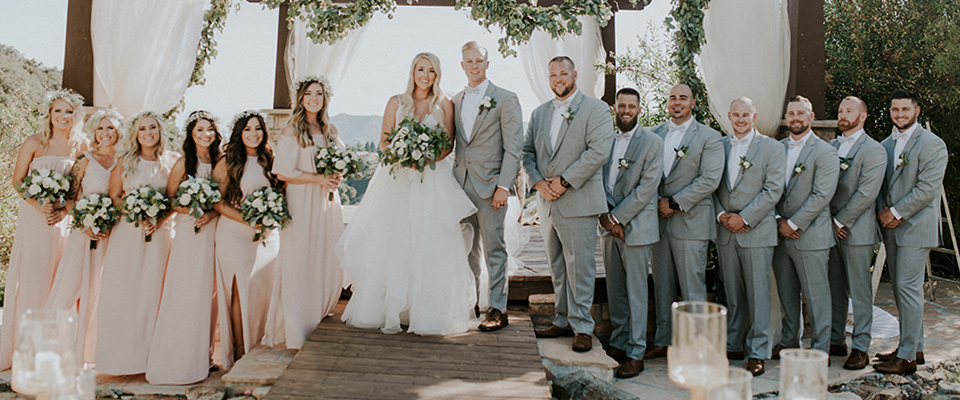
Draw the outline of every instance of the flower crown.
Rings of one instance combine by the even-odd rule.
[[[326,78],[322,76],[312,75],[305,75],[296,80],[293,85],[292,88],[294,96],[291,97],[296,97],[296,93],[303,89],[304,86],[314,82],[320,83],[324,89],[324,97],[327,98],[332,97],[332,90],[331,86],[329,82]]]
[[[260,117],[260,119],[265,121],[264,115],[257,110],[249,109],[237,114],[234,118],[231,124],[230,128],[230,132],[234,132],[233,131],[239,121],[243,119],[252,117],[256,116]],[[267,127],[263,125],[262,130],[266,131]]]
[[[142,111],[134,116],[130,121],[130,126],[131,132],[136,133],[138,128],[139,127],[134,124],[138,124],[139,120],[145,117],[149,116],[155,118],[161,126],[161,131],[163,131],[163,126],[165,123],[165,119],[160,115],[152,111]]]
[[[79,108],[83,106],[84,98],[79,94],[69,89],[60,89],[46,92],[40,109],[41,115],[47,115],[54,101],[58,99],[62,99],[69,103],[73,107],[75,112],[81,112]]]
[[[123,118],[117,110],[113,108],[105,108],[97,111],[88,119],[87,123],[86,130],[95,136],[95,131],[100,122],[104,118],[109,119],[116,124],[114,128],[118,130],[122,129],[125,122]]]
[[[201,119],[209,120],[214,126],[219,126],[219,119],[211,113],[205,110],[199,110],[190,114],[187,119],[184,126],[184,131],[186,135],[191,133],[186,131],[191,124]]]

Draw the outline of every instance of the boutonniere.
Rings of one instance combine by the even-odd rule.
[[[896,167],[900,167],[904,165],[908,165],[910,163],[908,159],[907,160],[907,155],[905,152],[900,154],[896,162]]]
[[[480,102],[479,109],[480,112],[484,111],[488,111],[496,107],[497,104],[495,99],[494,99],[489,96],[485,96]]]
[[[804,170],[805,172],[805,165],[802,163],[800,163],[796,165],[794,169],[794,174],[797,175],[801,174]]]
[[[746,170],[752,167],[752,163],[747,160],[744,156],[740,156],[739,166],[744,170]]]
[[[633,161],[623,158],[621,158],[618,163],[618,167],[623,170],[628,169],[630,165]]]
[[[840,164],[840,169],[844,171],[848,169],[852,161],[852,157],[844,158],[846,157],[841,157],[839,158]]]
[[[566,111],[564,111],[561,115],[568,123],[572,121],[575,117],[575,113],[573,109],[568,107]]]
[[[674,149],[676,153],[676,157],[679,159],[684,159],[687,157],[688,153],[688,146],[682,146]]]

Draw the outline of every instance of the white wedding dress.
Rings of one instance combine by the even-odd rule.
[[[428,168],[422,173],[410,168],[398,168],[391,175],[389,166],[379,165],[356,212],[336,247],[347,281],[353,284],[353,293],[341,319],[351,326],[363,328],[378,328],[384,333],[399,333],[402,325],[408,325],[407,332],[423,335],[446,335],[464,332],[477,324],[473,314],[477,295],[473,276],[467,261],[467,252],[460,225],[462,219],[476,212],[475,207],[453,177],[452,155],[437,163],[435,171]],[[439,125],[429,114],[423,123],[433,126]]]

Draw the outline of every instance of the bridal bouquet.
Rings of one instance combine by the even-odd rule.
[[[316,172],[323,175],[335,175],[340,174],[345,179],[349,176],[358,173],[362,168],[358,156],[353,152],[346,149],[335,146],[319,147],[317,153],[315,160]],[[328,195],[328,200],[333,201],[334,195],[332,190]]]
[[[73,230],[82,229],[90,229],[93,234],[99,234],[107,231],[118,222],[121,216],[121,211],[113,202],[109,196],[101,194],[93,193],[84,196],[76,202],[74,208],[69,213],[73,218],[71,226]],[[98,240],[90,240],[90,249],[96,249]]]
[[[34,169],[29,176],[24,177],[22,185],[18,188],[25,198],[36,199],[41,206],[46,203],[57,201],[61,204],[69,197],[70,191],[70,184],[72,180],[72,176],[65,176],[55,171],[47,169]]]
[[[264,186],[247,196],[241,204],[241,213],[243,220],[251,226],[257,228],[253,241],[256,242],[264,238],[269,230],[279,228],[283,228],[290,217],[283,194],[273,188],[268,186]]]
[[[451,147],[451,143],[447,134],[442,129],[429,127],[409,117],[403,119],[398,126],[392,131],[387,140],[388,144],[385,151],[381,155],[381,162],[386,165],[391,165],[391,174],[398,168],[413,167],[422,173],[427,166],[435,170],[434,162],[443,151]]]
[[[144,185],[139,188],[129,192],[124,197],[123,211],[126,216],[127,222],[133,222],[135,227],[139,227],[141,222],[149,221],[152,224],[156,224],[158,220],[165,218],[170,213],[170,208],[168,204],[168,200],[166,196],[149,185]],[[153,235],[146,235],[145,241],[150,242]]]
[[[176,201],[178,206],[190,209],[190,215],[197,219],[201,218],[205,212],[211,210],[214,204],[221,200],[221,194],[217,189],[218,183],[206,178],[197,178],[191,177],[180,183],[176,196]],[[195,235],[200,231],[200,227],[194,226]]]

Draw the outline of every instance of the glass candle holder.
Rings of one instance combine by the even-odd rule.
[[[710,391],[709,400],[752,400],[752,384],[753,374],[741,367],[729,367],[726,381],[724,385]]]
[[[63,309],[27,309],[18,319],[18,343],[13,355],[11,385],[16,392],[35,396],[47,393],[73,379],[79,371],[79,361],[75,356],[75,347],[77,331],[77,316],[75,312]]]
[[[668,370],[670,379],[674,384],[691,390],[691,399],[706,399],[708,391],[724,384],[728,373],[728,362],[726,358],[726,319],[727,311],[725,307],[715,303],[694,301],[685,301],[672,304],[672,344],[668,350]]]
[[[820,350],[806,349],[791,349],[781,351],[780,399],[789,400],[825,400],[827,395],[828,371],[828,354]]]

